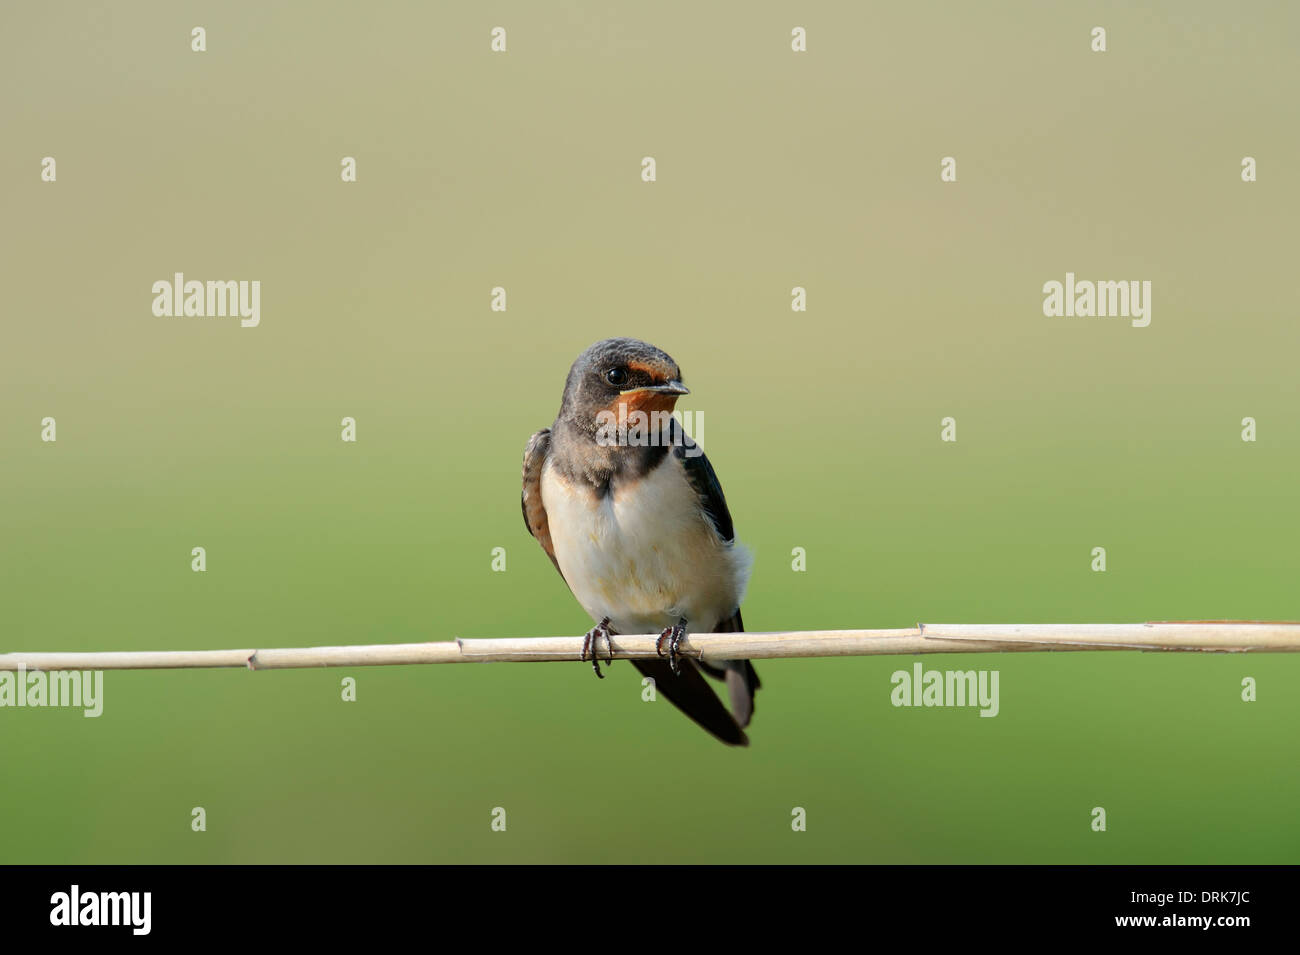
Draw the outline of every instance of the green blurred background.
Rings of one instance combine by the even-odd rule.
[[[519,519],[519,460],[528,435],[553,420],[568,363],[594,339],[627,334],[654,341],[681,363],[741,537],[757,556],[744,619],[753,630],[908,626],[922,622],[1049,622],[1298,617],[1295,484],[1300,459],[1295,272],[1297,6],[1283,3],[905,4],[159,4],[4,6],[0,170],[0,650],[202,649],[582,633],[590,624]],[[724,749],[664,703],[646,704],[628,663],[597,682],[586,664],[108,673],[101,719],[73,710],[0,710],[0,862],[1296,862],[1300,846],[1297,657],[1113,654],[925,656],[927,667],[1000,669],[1002,713],[891,707],[889,676],[911,657],[765,662],[750,750]],[[1042,284],[1065,275],[1153,281],[1153,323],[1043,317]],[[195,279],[260,279],[263,320],[154,318],[150,285],[178,270]],[[1109,53],[1089,52],[1094,25],[1109,29]],[[940,157],[957,157],[958,182],[939,182]],[[359,182],[340,182],[340,157],[357,157]],[[508,53],[488,52],[495,25],[508,28]],[[339,441],[341,417],[358,419],[358,443]],[[808,29],[808,53],[790,52],[791,27]],[[789,310],[794,285],[808,288],[807,315]],[[1244,155],[1258,158],[1260,181],[1240,182]],[[945,415],[958,419],[958,443],[938,441]],[[658,182],[640,182],[643,155],[658,159]],[[58,418],[58,443],[39,441],[45,415]],[[1090,571],[1092,547],[1108,548],[1108,572]],[[340,702],[342,677],[358,679],[358,702]],[[1091,807],[1107,808],[1108,832],[1090,831]],[[189,570],[193,546],[207,547],[207,573]],[[1260,422],[1257,444],[1239,440],[1246,415]],[[1240,701],[1242,677],[1258,679],[1258,702]],[[495,285],[508,289],[508,312],[489,311]],[[45,155],[57,158],[58,182],[39,181]],[[207,53],[189,50],[195,25],[207,28]],[[507,548],[507,572],[491,572],[491,548]],[[207,809],[207,832],[190,831],[193,806]],[[808,832],[790,831],[794,806],[807,809]],[[807,548],[807,573],[791,572],[794,546]],[[489,829],[495,806],[508,810],[506,833]]]

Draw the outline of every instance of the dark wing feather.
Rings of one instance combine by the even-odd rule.
[[[707,457],[695,442],[685,435],[680,433],[679,442],[674,444],[673,453],[682,463],[689,481],[698,496],[701,507],[708,516],[723,541],[730,542],[734,540],[734,528],[721,486]]]
[[[690,483],[698,496],[701,508],[707,515],[723,541],[729,543],[735,539],[734,527],[719,480],[707,457],[694,441],[679,430],[674,432],[673,454],[680,459]],[[754,710],[754,693],[762,685],[755,670],[749,660],[720,661],[715,665],[701,661],[699,666],[712,676],[726,681],[735,722],[741,727],[749,726]],[[730,617],[715,624],[710,632],[723,633],[744,631],[739,607]]]
[[[681,675],[674,675],[667,661],[643,659],[633,659],[632,663],[643,675],[654,679],[657,692],[662,694],[690,718],[721,741],[730,745],[748,746],[748,738],[691,659],[680,659]]]
[[[551,448],[551,429],[542,429],[534,434],[527,444],[523,460],[521,505],[525,524],[530,534],[535,537],[559,572],[559,566],[555,555],[550,533],[547,514],[542,501],[540,482],[542,472]]]
[[[761,687],[761,682],[750,660],[721,661],[721,672],[714,674],[724,679],[728,689],[734,718],[741,727],[749,726],[755,707],[755,691]],[[721,633],[743,632],[743,623],[739,608],[731,617],[715,625],[712,632]]]

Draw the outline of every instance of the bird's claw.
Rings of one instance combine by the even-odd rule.
[[[686,622],[684,618],[679,620],[677,624],[662,631],[656,642],[656,651],[659,656],[664,656],[663,647],[666,639],[668,642],[668,658],[671,670],[674,675],[680,675],[681,671],[679,657],[679,647],[686,633]]]
[[[586,661],[590,653],[594,671],[598,678],[603,679],[605,675],[601,672],[598,654],[598,640],[603,637],[606,641],[608,654],[607,665],[614,661],[609,617],[604,617],[600,623],[586,634],[584,639],[581,656],[581,661]]]

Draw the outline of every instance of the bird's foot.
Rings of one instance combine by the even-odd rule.
[[[603,679],[605,675],[601,672],[598,654],[598,642],[602,637],[606,640],[608,656],[607,665],[613,662],[613,654],[610,625],[610,617],[605,617],[591,630],[585,636],[581,656],[581,661],[586,661],[590,653],[594,671],[599,678]]]
[[[676,625],[663,630],[656,641],[656,651],[659,656],[664,656],[664,642],[668,641],[668,650],[667,654],[672,672],[676,675],[680,675],[679,648],[686,633],[687,621],[682,617]]]

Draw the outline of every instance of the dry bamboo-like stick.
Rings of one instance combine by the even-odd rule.
[[[892,654],[1126,650],[1222,652],[1300,652],[1300,622],[1222,621],[1173,621],[1130,624],[921,624],[905,629],[689,634],[679,652],[705,660],[803,658]],[[243,667],[254,669],[431,664],[439,663],[577,661],[582,657],[583,636],[472,639],[410,644],[190,651],[84,652],[16,652],[0,654],[0,671],[159,669]],[[615,635],[612,650],[613,659],[655,657],[658,635]],[[602,660],[610,655],[603,639],[598,644]]]

